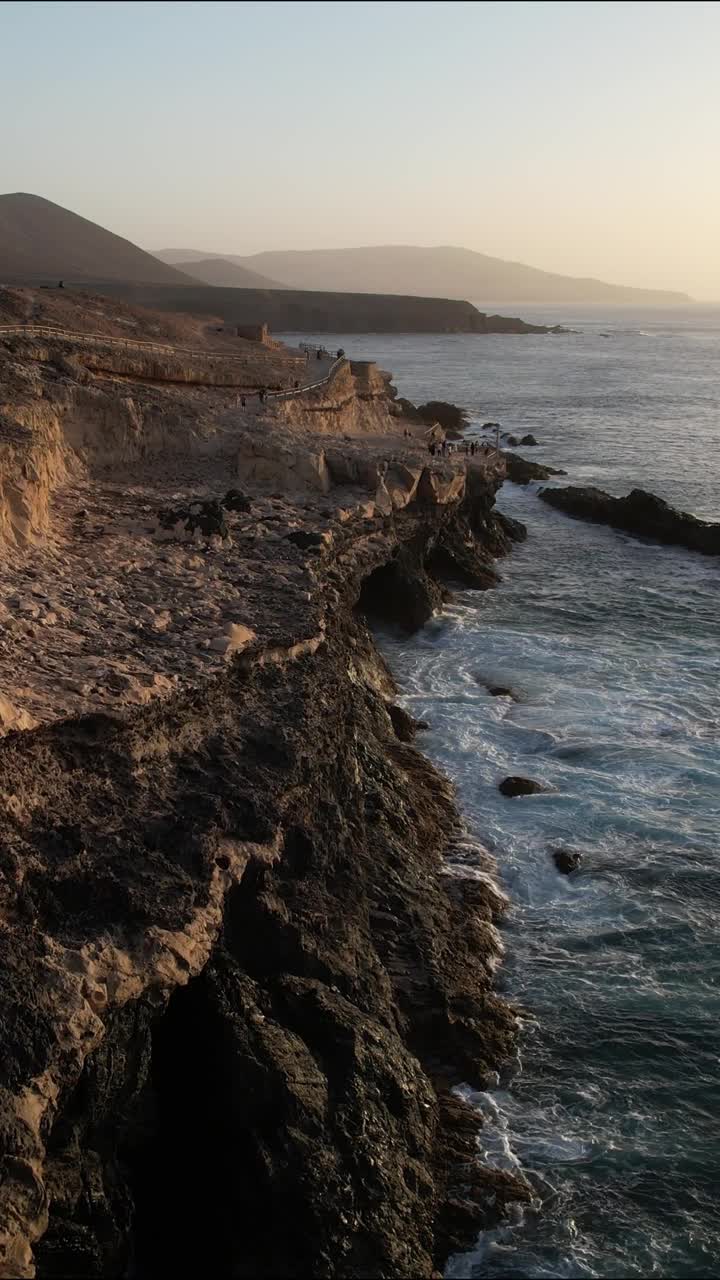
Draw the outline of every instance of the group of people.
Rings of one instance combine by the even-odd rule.
[[[481,446],[480,442],[475,440],[465,440],[457,444],[444,440],[442,442],[433,440],[428,447],[431,456],[452,456],[455,452],[462,453],[466,456],[474,456]]]

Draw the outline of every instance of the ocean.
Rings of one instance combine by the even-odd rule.
[[[485,1160],[522,1171],[536,1193],[533,1205],[448,1264],[448,1277],[714,1277],[720,1270],[717,1187],[720,1176],[720,959],[716,925],[720,908],[720,679],[720,562],[679,549],[662,547],[568,518],[539,501],[535,490],[505,484],[497,507],[527,523],[529,539],[498,565],[504,581],[492,592],[463,592],[415,638],[381,637],[408,710],[431,724],[417,744],[454,780],[470,847],[487,848],[510,903],[501,931],[504,951],[497,987],[519,1010],[521,1032],[517,1062],[490,1088],[468,1079],[462,1090],[484,1117],[480,1143]],[[446,398],[467,408],[474,431],[488,420],[517,435],[533,432],[541,446],[519,452],[569,472],[557,483],[596,484],[617,495],[639,485],[702,517],[720,519],[720,307],[649,310],[517,307],[524,318],[566,325],[577,332],[557,336],[333,335],[332,345],[391,369],[400,393],[415,401]],[[522,774],[553,784],[552,793],[508,801],[496,788],[507,774]],[[558,846],[582,853],[581,869],[569,878],[556,872],[551,853]],[[508,687],[514,696],[490,696],[487,684]]]

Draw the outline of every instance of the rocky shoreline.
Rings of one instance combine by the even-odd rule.
[[[168,461],[144,462],[140,501],[172,491],[184,512],[202,476],[203,514],[220,512],[218,531],[147,525],[95,526],[92,508],[64,527],[54,513],[60,497],[47,497],[48,574],[65,540],[103,557],[134,537],[133,564],[161,595],[191,565],[194,593],[213,614],[218,643],[198,639],[199,662],[181,666],[172,628],[201,625],[201,614],[147,606],[161,638],[145,651],[180,673],[135,704],[102,677],[97,662],[110,615],[104,602],[57,620],[96,675],[67,694],[65,718],[53,716],[49,693],[34,705],[37,727],[6,734],[0,745],[2,898],[0,1277],[186,1274],[430,1277],[512,1201],[530,1196],[522,1179],[482,1165],[477,1153],[478,1116],[451,1092],[464,1079],[479,1084],[510,1058],[516,1034],[516,1013],[492,991],[503,897],[487,882],[453,875],[445,857],[463,831],[450,784],[410,742],[418,727],[396,707],[394,682],[368,631],[367,615],[416,629],[441,605],[453,580],[483,588],[498,580],[493,564],[524,531],[493,509],[505,466],[489,453],[468,464],[430,461],[423,435],[399,437],[387,382],[364,369],[339,374],[336,391],[309,395],[313,448],[296,402],[256,426],[219,403],[196,454],[168,481]],[[39,350],[28,369],[43,382],[47,440],[65,466],[66,423],[77,424],[80,398],[66,369],[57,395],[53,359]],[[316,433],[365,423],[386,434],[359,440]],[[31,638],[44,662],[43,595]],[[13,574],[44,562],[36,545],[28,563],[15,548]],[[107,647],[106,666],[134,636],[121,633]],[[245,487],[226,493],[230,457]],[[17,403],[4,410],[26,424],[39,420]],[[141,423],[146,394],[140,381],[131,392]],[[107,512],[118,501],[103,462]],[[103,381],[92,404],[115,393]],[[174,390],[173,431],[181,432]]]

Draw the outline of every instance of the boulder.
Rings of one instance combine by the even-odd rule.
[[[616,498],[596,487],[567,486],[562,488],[542,489],[538,494],[545,502],[568,515],[598,523],[606,524],[635,536],[651,539],[668,545],[677,545],[708,555],[720,555],[720,522],[704,521],[689,513],[679,511],[657,496],[641,489],[634,489],[626,497]]]
[[[553,789],[546,784],[520,776],[508,776],[500,783],[498,788],[505,797],[516,797],[548,792]]]
[[[529,461],[514,453],[505,451],[503,455],[506,464],[508,479],[517,484],[525,485],[535,480],[545,480],[555,475],[566,475],[564,471]]]
[[[461,432],[467,425],[466,413],[463,409],[449,402],[433,400],[417,406],[416,413],[419,418],[428,422],[438,422],[446,431],[455,432]]]
[[[532,433],[528,433],[522,437],[519,442],[520,446],[537,446],[538,442]]]
[[[419,729],[429,727],[426,722],[417,720],[401,707],[396,704],[386,704],[386,708],[396,736],[402,742],[411,742]]]
[[[248,513],[251,509],[250,499],[240,490],[236,488],[230,488],[226,493],[221,504],[226,510],[244,513]]]
[[[579,851],[565,848],[557,848],[553,850],[553,859],[557,870],[563,874],[569,875],[578,869],[582,861],[582,855]]]
[[[517,447],[519,443],[518,438],[514,435],[509,433],[505,436],[507,444],[513,447]]]
[[[496,697],[510,697],[511,699],[516,700],[512,690],[508,687],[497,685],[488,685],[487,688],[489,695]]]
[[[225,539],[230,535],[221,504],[216,500],[195,500],[184,506],[161,509],[158,513],[159,526],[167,532],[175,531],[183,532],[190,537],[198,533],[206,540],[215,536]]]
[[[318,550],[327,545],[327,539],[324,533],[318,531],[306,530],[295,530],[287,535],[287,540],[295,545],[304,551],[314,550]]]

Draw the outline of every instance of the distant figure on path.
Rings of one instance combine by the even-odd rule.
[[[240,403],[242,408],[246,408],[246,397],[243,393],[240,398]]]
[[[316,352],[316,358],[318,361],[322,359],[322,352],[320,348],[318,348]]]

